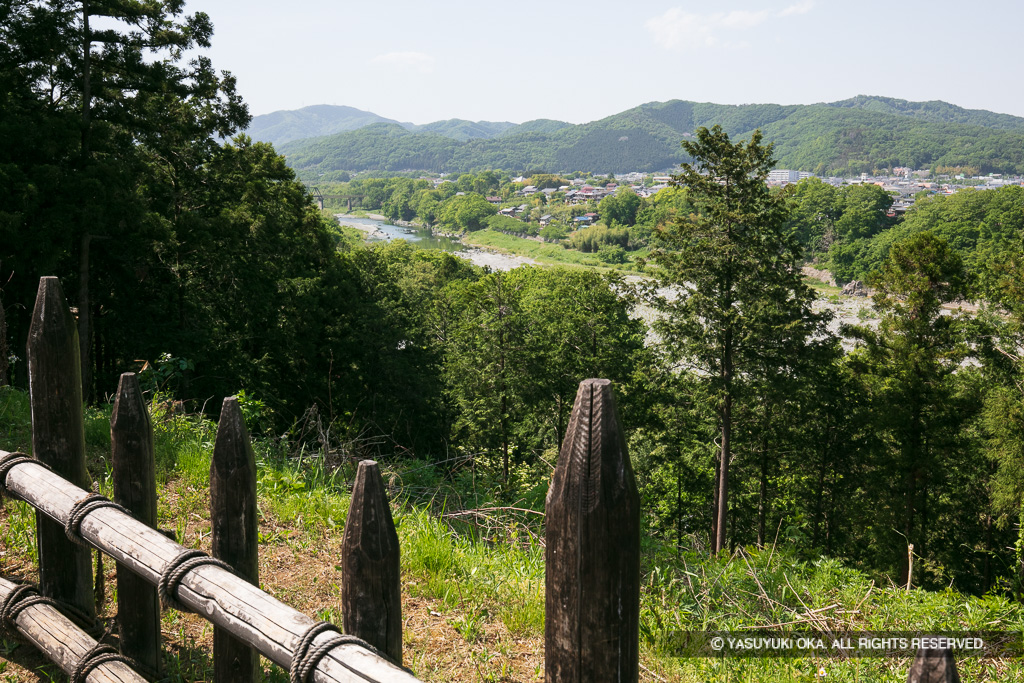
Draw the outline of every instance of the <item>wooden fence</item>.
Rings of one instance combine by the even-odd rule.
[[[138,680],[137,671],[152,679],[161,675],[160,606],[193,611],[214,624],[214,680],[248,682],[259,678],[257,652],[290,671],[292,681],[417,681],[402,666],[402,630],[398,540],[379,467],[370,460],[359,464],[343,536],[341,600],[344,632],[297,612],[257,588],[256,468],[250,441],[237,401],[228,397],[223,403],[210,467],[212,557],[181,546],[156,529],[156,488],[152,428],[136,375],[122,374],[111,418],[113,501],[88,491],[77,329],[57,278],[41,278],[28,343],[33,458],[0,451],[0,488],[37,509],[37,536],[41,600],[29,587],[0,583],[0,599],[12,615],[8,623],[41,648],[68,674],[92,667],[81,680]],[[639,499],[608,380],[587,380],[581,384],[547,505],[546,678],[553,681],[638,681],[639,574]],[[87,621],[94,618],[91,546],[117,561],[119,647],[126,659],[118,660],[63,615],[70,609]],[[58,633],[74,646],[61,649],[52,647],[53,633]]]
[[[260,678],[257,652],[289,671],[292,683],[414,682],[416,678],[402,666],[402,630],[398,540],[379,467],[372,460],[359,463],[342,541],[342,630],[300,613],[258,589],[256,467],[250,440],[236,399],[223,402],[211,465],[211,556],[185,548],[155,528],[157,499],[152,428],[136,375],[122,374],[111,418],[113,501],[88,491],[77,331],[57,278],[41,278],[29,336],[28,354],[33,457],[0,451],[0,490],[31,504],[36,510],[40,591],[0,579],[0,617],[38,647],[76,681],[136,681],[161,677],[160,607],[192,611],[214,624],[214,665],[216,682],[250,683]],[[640,509],[638,493],[609,381],[589,378],[580,385],[547,500],[545,662],[547,683],[637,683],[639,670]],[[99,645],[82,627],[95,619],[90,547],[106,553],[117,561],[118,602],[117,619],[120,653]],[[921,683],[948,679],[929,676],[914,678]]]

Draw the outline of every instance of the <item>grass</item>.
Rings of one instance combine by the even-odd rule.
[[[1000,596],[970,597],[951,591],[931,592],[876,585],[866,576],[834,559],[802,557],[795,548],[739,549],[733,556],[710,559],[691,548],[667,549],[648,537],[643,544],[640,630],[641,680],[684,682],[821,680],[817,672],[824,667],[829,682],[905,681],[910,658],[872,659],[726,659],[681,657],[680,634],[689,631],[743,629],[774,626],[813,631],[985,630],[1024,631],[1024,608]],[[425,681],[543,681],[544,549],[536,516],[480,508],[498,507],[465,479],[445,477],[430,464],[410,461],[383,465],[401,547],[405,663]],[[329,468],[319,456],[306,454],[298,461],[281,442],[257,440],[261,588],[300,611],[340,623],[340,547],[353,471],[351,467]],[[215,425],[200,416],[170,415],[154,413],[159,489],[159,525],[174,530],[182,545],[209,550],[208,480]],[[212,627],[198,616],[168,611],[162,618],[169,681],[210,679]],[[0,512],[0,573],[9,578],[34,579],[34,514],[26,504],[5,501]],[[59,677],[56,668],[26,646],[0,641],[0,681],[32,681]],[[29,439],[28,404],[25,393],[4,389],[0,395],[0,448],[26,450]],[[963,681],[1024,681],[1024,663],[1019,659],[960,659],[958,666]],[[109,437],[101,427],[109,417],[109,407],[87,410],[87,441],[91,473],[100,479],[107,470]],[[266,662],[267,680],[284,682],[287,674]],[[102,615],[111,620],[117,608],[109,591]],[[114,586],[114,564],[105,563],[107,586]],[[472,499],[477,511],[468,515],[462,505]]]
[[[468,233],[462,236],[463,243],[471,245],[528,257],[544,264],[577,266],[609,270],[614,269],[622,271],[638,272],[638,267],[634,260],[640,252],[627,252],[628,261],[623,264],[612,265],[600,260],[596,254],[586,253],[571,249],[567,249],[558,244],[551,244],[504,234],[490,229],[486,229]]]
[[[842,288],[830,284],[808,276],[804,276],[803,279],[805,284],[815,291],[822,298],[826,298],[832,296],[838,297],[842,293]]]

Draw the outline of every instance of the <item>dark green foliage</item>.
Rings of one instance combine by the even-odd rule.
[[[181,2],[125,2],[112,6],[94,7],[73,2],[47,3],[19,0],[0,4],[5,48],[0,54],[6,86],[0,165],[11,182],[2,184],[8,200],[0,224],[0,237],[5,249],[1,257],[10,295],[20,301],[30,301],[40,275],[57,274],[72,281],[66,290],[76,300],[86,396],[97,395],[102,387],[93,384],[93,371],[111,374],[102,358],[91,358],[104,343],[99,337],[99,318],[115,312],[101,309],[102,285],[90,277],[132,269],[140,280],[153,242],[169,240],[195,186],[195,172],[215,149],[214,135],[226,136],[249,121],[246,109],[234,92],[234,80],[227,74],[217,74],[204,56],[185,64],[182,52],[208,46],[212,28],[206,15],[183,16]],[[26,332],[23,308],[11,320],[12,333],[20,346]],[[98,16],[113,17],[116,28],[91,29],[89,22]]]
[[[493,272],[474,282],[458,281],[449,286],[438,301],[436,329],[443,330],[446,345],[445,388],[456,414],[453,439],[467,455],[491,464],[506,484],[517,463],[531,465],[544,453],[558,448],[565,431],[580,378],[601,377],[615,380],[619,394],[629,395],[629,380],[641,349],[641,326],[629,318],[625,301],[614,292],[619,283],[591,272],[576,270],[520,268],[511,272]]]
[[[970,443],[971,432],[965,428],[977,414],[979,385],[974,372],[959,369],[969,350],[963,336],[964,320],[939,314],[941,305],[964,295],[966,282],[962,262],[946,242],[925,231],[895,245],[873,280],[875,306],[883,316],[877,332],[864,327],[853,330],[864,345],[849,359],[852,370],[864,384],[872,409],[872,420],[875,442],[869,452],[875,476],[864,482],[876,504],[876,521],[867,532],[876,548],[874,560],[907,581],[906,544],[914,544],[914,553],[923,560],[915,571],[914,582],[939,586],[954,577],[975,589],[985,589],[990,578],[983,575],[977,563],[996,550],[991,535],[982,536],[978,516],[969,512],[971,505],[989,506],[981,452]]]
[[[871,272],[879,268],[894,245],[926,230],[946,241],[962,260],[967,271],[975,276],[986,277],[990,265],[1000,262],[1002,253],[1014,247],[1024,227],[1024,190],[1018,186],[1008,186],[995,190],[965,189],[951,195],[938,195],[921,197],[900,221],[886,216],[891,200],[881,189],[870,185],[833,188],[814,178],[800,182],[790,193],[793,208],[789,224],[811,257],[823,261],[840,281],[856,279],[865,280]]]

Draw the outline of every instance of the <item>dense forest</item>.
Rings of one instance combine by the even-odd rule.
[[[688,157],[676,187],[643,204],[626,192],[611,197],[601,244],[647,247],[650,271],[640,283],[584,270],[526,268],[490,273],[452,255],[393,244],[369,247],[347,240],[315,207],[296,175],[271,145],[234,135],[250,121],[231,78],[189,51],[208,45],[211,28],[204,14],[185,16],[180,3],[121,2],[117,15],[128,29],[89,30],[90,5],[9,0],[0,4],[0,175],[0,280],[12,361],[0,377],[24,389],[27,375],[21,352],[39,276],[57,274],[77,311],[85,394],[92,403],[106,401],[122,371],[139,370],[154,401],[183,401],[192,411],[219,404],[219,397],[244,392],[257,431],[292,440],[310,439],[309,423],[325,424],[349,455],[425,461],[450,482],[471,479],[496,500],[540,509],[579,380],[595,375],[613,380],[644,500],[646,534],[655,542],[718,549],[785,543],[805,557],[833,556],[876,576],[906,582],[907,543],[915,544],[914,585],[1021,596],[1020,514],[1024,491],[1024,397],[1022,393],[1021,188],[925,199],[899,224],[886,217],[889,199],[871,185],[837,189],[814,182],[771,193],[762,180],[777,160],[766,143],[782,120],[827,128],[841,116],[873,135],[888,135],[870,112],[833,107],[762,111],[678,102],[637,108],[626,117],[661,126],[647,136],[629,133],[630,158],[660,167]],[[437,149],[416,152],[427,167],[469,148],[488,152],[478,163],[511,169],[533,164],[537,148],[555,156],[548,168],[600,167],[601,149],[619,144],[620,123],[607,122],[555,132],[514,133],[505,140],[523,156],[434,134],[420,138],[388,123],[368,127],[358,140],[434,140]],[[845,329],[846,348],[796,270],[808,257],[835,268],[842,278],[866,277],[875,289],[876,323]],[[466,230],[476,229],[473,193],[501,186],[497,173],[466,178],[470,194],[441,196],[409,179],[380,180],[381,203],[398,216],[428,211]],[[1003,134],[1000,155],[1022,148],[1009,133],[945,122],[947,129],[989,142]],[[976,315],[949,315],[944,306],[966,299],[983,302]],[[375,142],[359,152],[366,160],[383,158]],[[913,122],[907,130],[925,137],[933,123]],[[653,150],[671,138],[673,150],[661,158]],[[694,133],[678,151],[680,124]],[[387,164],[405,165],[411,146]],[[699,125],[723,117],[721,128]],[[568,146],[548,145],[557,134]]]
[[[943,102],[918,103],[864,96],[828,104],[802,105],[722,105],[684,101],[652,102],[588,124],[573,125],[539,121],[518,125],[453,120],[418,126],[390,121],[365,112],[361,119],[353,119],[345,107],[336,122],[325,125],[320,121],[330,113],[319,111],[278,112],[257,127],[268,140],[277,140],[290,165],[302,175],[315,176],[334,172],[419,170],[437,172],[467,172],[498,168],[517,172],[532,169],[560,172],[588,171],[592,172],[659,171],[688,160],[678,142],[699,128],[718,124],[733,137],[748,137],[757,128],[775,145],[778,165],[825,175],[852,175],[900,166],[914,168],[973,167],[984,173],[1024,173],[1024,120],[1017,117],[955,107]],[[300,130],[312,138],[296,139]]]

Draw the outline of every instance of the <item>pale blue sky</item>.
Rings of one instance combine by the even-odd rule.
[[[398,120],[421,123],[450,118],[520,122],[541,117],[580,123],[599,119],[645,102],[678,99],[734,104],[761,103],[803,104],[844,99],[861,93],[913,100],[941,99],[961,106],[1024,116],[1024,77],[1021,32],[1024,27],[1023,0],[990,0],[986,3],[906,0],[785,0],[704,2],[661,0],[629,4],[622,2],[525,2],[372,0],[364,2],[317,0],[188,0],[187,11],[205,11],[216,26],[210,56],[217,68],[232,71],[253,115],[323,103],[353,106]]]

